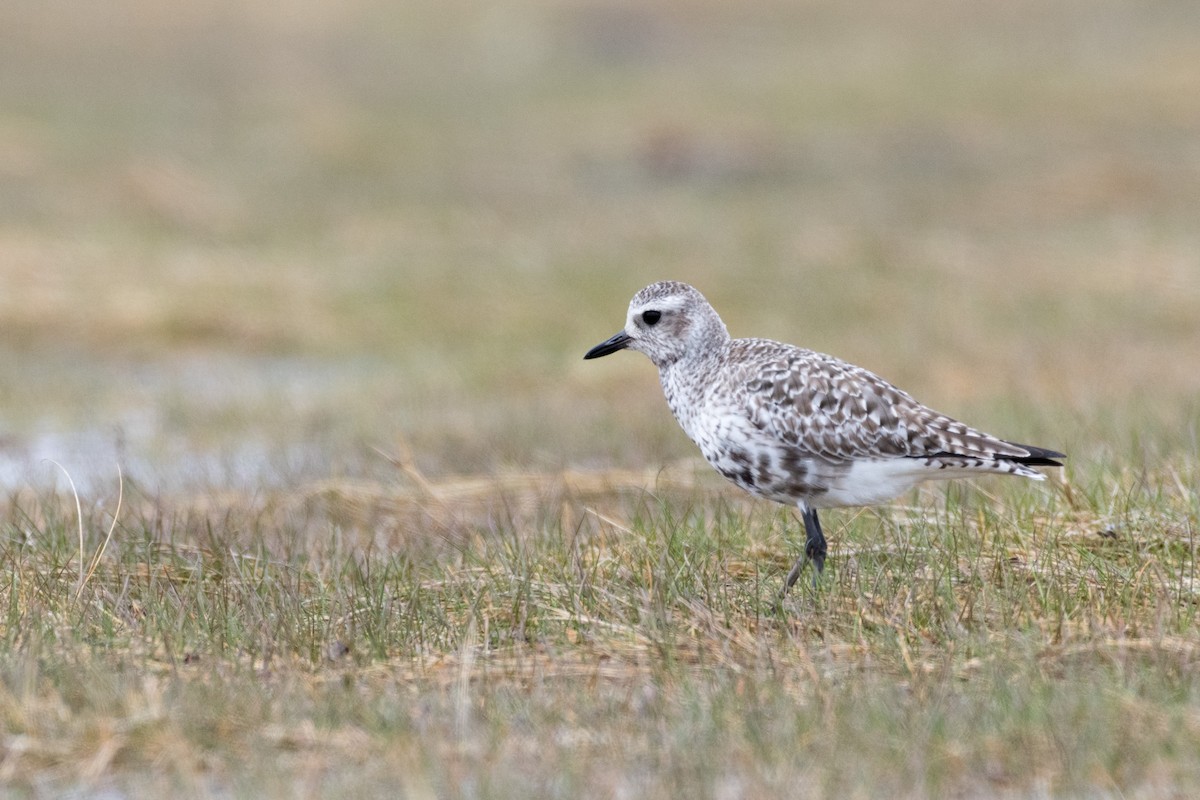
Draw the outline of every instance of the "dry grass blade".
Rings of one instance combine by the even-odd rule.
[[[95,573],[111,540],[121,512],[124,494],[124,478],[119,462],[116,466],[118,477],[118,498],[111,522],[103,540],[88,563],[86,574],[82,576],[76,589],[75,598],[77,602],[84,588]],[[82,549],[80,555],[82,561]]]
[[[76,598],[84,585],[85,558],[84,549],[84,526],[81,502],[73,478],[63,465],[51,459],[46,460],[57,467],[67,478],[75,504],[78,540],[78,574]]]

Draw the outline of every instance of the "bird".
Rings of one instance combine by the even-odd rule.
[[[999,439],[934,410],[871,371],[826,354],[764,338],[732,338],[718,313],[697,289],[680,281],[659,281],[639,290],[630,301],[623,330],[588,350],[583,359],[594,359],[628,349],[644,353],[657,368],[667,404],[685,433],[720,474],[752,495],[798,508],[805,527],[806,544],[786,578],[782,595],[791,589],[809,560],[815,564],[814,583],[823,572],[828,548],[818,515],[818,509],[876,505],[891,500],[925,480],[962,478],[991,473],[1045,480],[1036,467],[1062,467],[1063,452]]]

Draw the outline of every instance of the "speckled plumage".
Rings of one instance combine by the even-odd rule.
[[[817,508],[878,504],[892,498],[924,480],[957,478],[988,472],[1044,479],[1032,466],[1060,466],[1061,453],[1002,440],[934,411],[870,371],[828,355],[766,339],[732,339],[717,313],[696,288],[667,280],[641,289],[630,303],[625,330],[589,351],[585,358],[594,358],[627,348],[645,353],[658,368],[666,400],[681,427],[722,475],[752,494],[800,508],[810,537],[805,552],[823,566],[825,544],[816,515]],[[787,580],[790,587],[803,565],[803,555]]]

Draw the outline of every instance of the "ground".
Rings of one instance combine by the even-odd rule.
[[[576,796],[1192,796],[1200,792],[1200,630],[1195,580],[1200,501],[1200,154],[1200,8],[1188,1],[1039,4],[707,2],[624,3],[231,3],[62,5],[19,0],[0,7],[0,529],[0,783],[11,796]],[[866,365],[936,408],[998,435],[1068,452],[1068,467],[1043,483],[1003,478],[925,488],[881,509],[826,512],[830,567],[779,605],[775,595],[804,537],[795,514],[729,487],[703,463],[667,412],[651,365],[635,353],[584,363],[582,353],[620,328],[629,297],[645,283],[686,279],[710,297],[734,335],[776,337]]]

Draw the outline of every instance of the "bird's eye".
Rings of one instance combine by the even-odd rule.
[[[652,326],[659,322],[661,316],[661,312],[656,310],[648,310],[643,313],[642,318],[644,322],[647,326]]]

